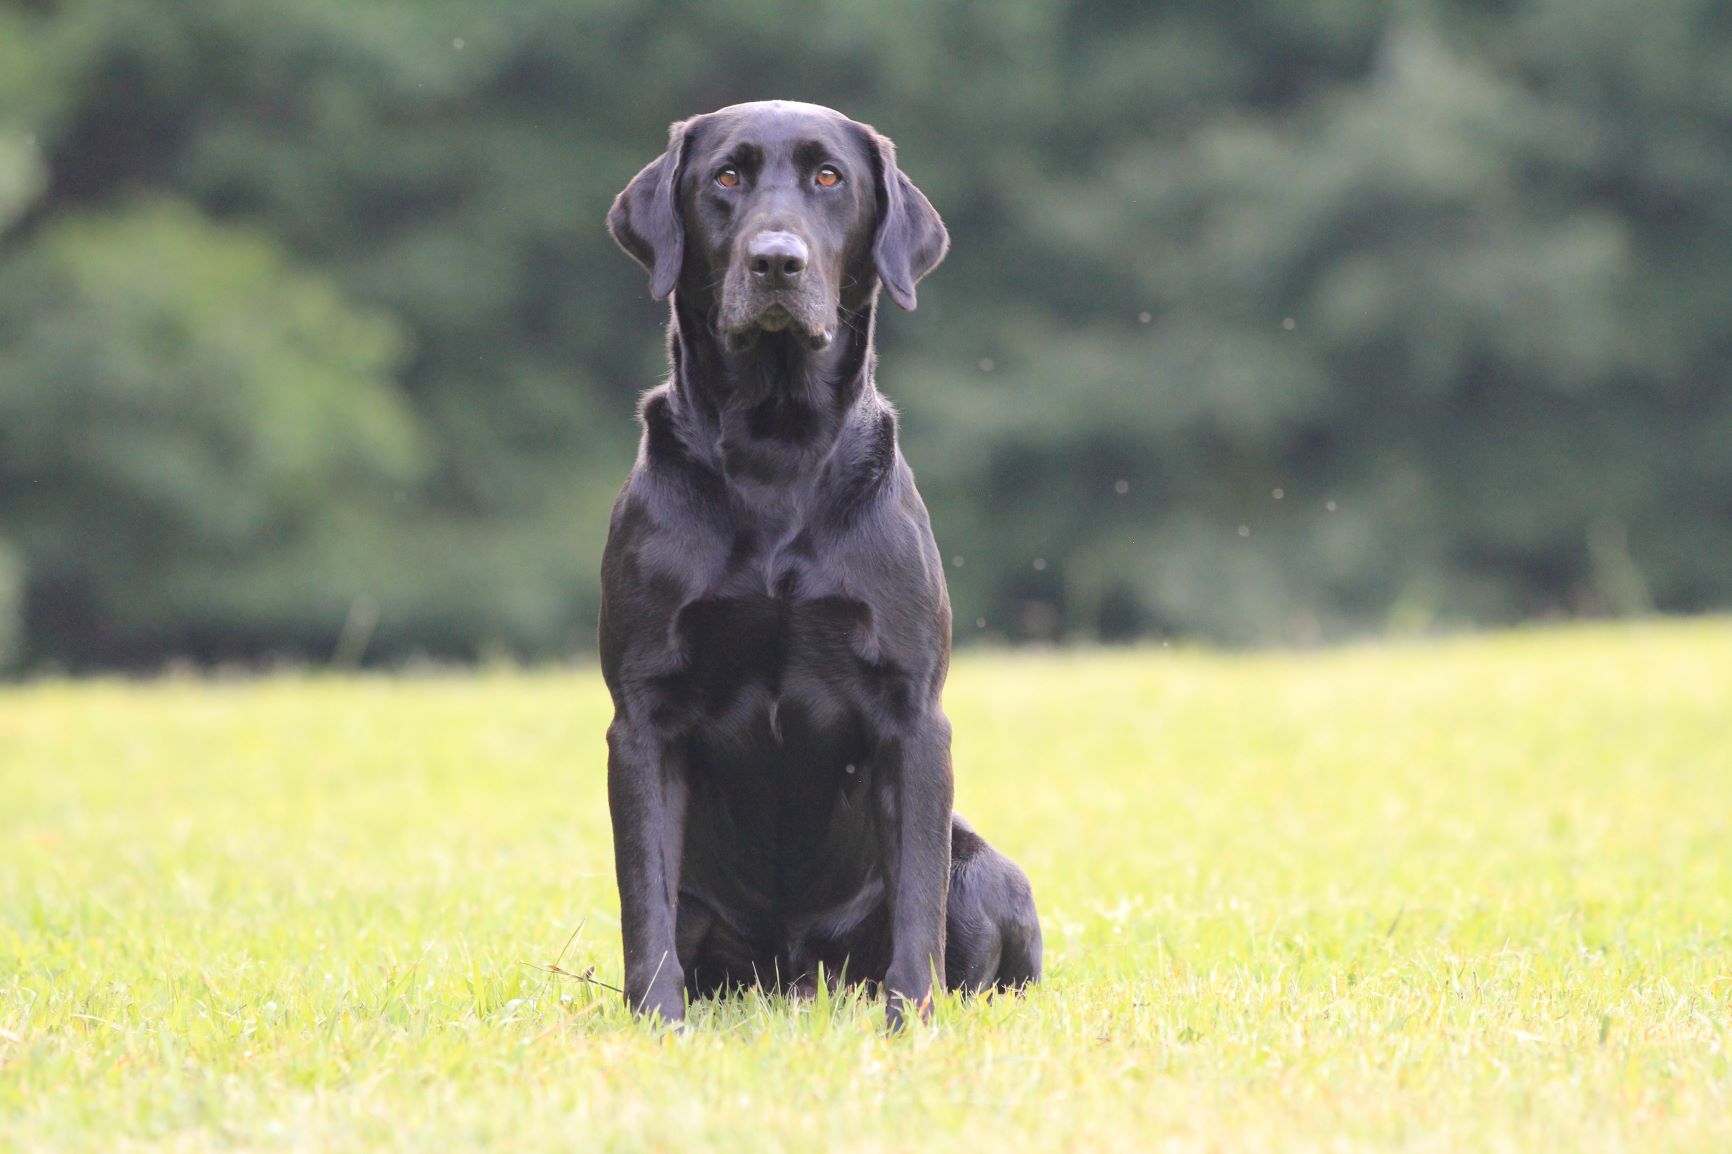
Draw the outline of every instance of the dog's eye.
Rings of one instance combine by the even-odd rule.
[[[716,173],[714,178],[716,183],[723,188],[735,188],[740,182],[740,172],[732,166],[725,166]]]
[[[820,187],[831,188],[840,185],[843,181],[840,171],[832,165],[823,165],[816,171],[815,180]]]

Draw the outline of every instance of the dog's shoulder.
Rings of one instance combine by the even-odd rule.
[[[899,473],[907,468],[901,460],[898,441],[898,421],[895,409],[886,399],[875,396],[863,405],[846,430],[847,444],[833,458],[835,463],[828,504],[829,519],[835,527],[845,526],[859,519],[864,512],[878,503],[895,484]]]
[[[627,490],[665,489],[699,505],[723,499],[725,484],[714,451],[707,451],[704,439],[689,427],[690,414],[682,412],[668,382],[644,393],[637,409],[642,432],[638,456]]]
[[[638,406],[638,417],[642,430],[642,453],[647,462],[655,465],[680,466],[691,460],[693,456],[680,427],[672,395],[671,383],[664,383],[643,393]]]

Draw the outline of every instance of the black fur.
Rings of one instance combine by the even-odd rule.
[[[874,388],[872,338],[879,285],[903,308],[914,308],[916,283],[943,258],[948,239],[937,213],[897,166],[893,146],[873,130],[818,106],[768,102],[735,106],[673,126],[668,151],[641,171],[615,201],[608,223],[620,246],[647,268],[655,297],[671,296],[670,379],[644,398],[639,459],[615,509],[604,559],[600,644],[604,675],[614,700],[608,776],[630,1005],[673,1021],[684,1018],[685,998],[752,984],[809,992],[819,972],[885,987],[890,1025],[929,1007],[934,973],[953,989],[1018,988],[1041,977],[1041,934],[1027,877],[953,813],[949,725],[939,704],[950,651],[950,612],[939,555],[913,478],[897,447],[895,413]],[[764,252],[804,256],[765,275]]]

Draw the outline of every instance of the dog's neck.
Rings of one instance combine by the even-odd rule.
[[[705,312],[683,305],[676,290],[669,330],[675,406],[685,431],[739,493],[784,492],[819,479],[854,412],[875,393],[872,379],[873,301],[841,311],[835,337],[824,349],[814,349],[810,340],[799,332],[757,333],[744,340],[718,335]]]

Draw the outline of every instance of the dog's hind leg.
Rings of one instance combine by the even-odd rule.
[[[1042,936],[1030,883],[1019,865],[984,841],[959,814],[953,817],[951,878],[947,906],[946,987],[971,993],[989,989],[1019,989],[1040,980],[1042,972]]]

